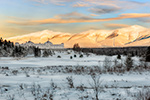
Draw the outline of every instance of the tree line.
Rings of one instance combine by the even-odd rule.
[[[25,47],[18,45],[20,46],[15,46],[13,42],[9,41],[8,42],[5,38],[5,40],[2,38],[0,38],[0,57],[24,57],[28,55],[29,54],[34,54],[35,57],[40,57],[41,55],[41,50],[37,47],[33,46]]]
[[[77,43],[73,45],[73,50],[80,52],[89,53],[93,53],[99,55],[105,55],[109,56],[118,55],[120,58],[120,55],[124,55],[126,56],[130,55],[132,57],[136,56],[145,58],[145,61],[149,61],[150,63],[150,46],[146,46],[132,47],[114,47],[110,48],[112,47],[106,48],[81,48],[78,43]]]

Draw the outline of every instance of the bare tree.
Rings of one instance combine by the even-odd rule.
[[[101,78],[100,75],[96,75],[94,72],[92,75],[91,73],[92,82],[89,83],[93,89],[94,91],[96,100],[99,100],[99,96],[98,98],[99,93],[103,90],[103,86],[102,88],[101,83],[104,81],[99,78]]]

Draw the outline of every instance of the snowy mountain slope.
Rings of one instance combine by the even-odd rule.
[[[137,25],[132,25],[134,26],[131,26],[114,30],[91,30],[80,33],[74,34],[58,32],[55,32],[47,30],[42,31],[20,36],[8,38],[8,40],[10,40],[14,42],[18,42],[23,43],[30,40],[36,43],[40,43],[39,42],[43,43],[49,40],[53,43],[56,44],[64,43],[66,48],[69,47],[73,47],[74,44],[78,42],[81,47],[113,47],[136,46],[141,46],[145,45],[146,46],[150,45],[149,41],[150,35],[150,30],[141,26]]]
[[[69,38],[71,34],[69,33],[55,32],[47,30],[44,30],[42,31],[37,32],[24,35],[20,36],[19,36],[8,38],[8,40],[10,40],[14,42],[24,43],[30,40],[34,42],[35,43],[39,43],[39,42],[43,43],[47,41],[49,39],[50,40],[54,40],[51,42],[55,41],[53,42],[57,42],[53,39],[56,38],[57,39],[58,37],[57,43],[59,39],[59,43],[60,41],[62,43],[66,41],[63,41],[69,39],[67,38],[69,35]]]

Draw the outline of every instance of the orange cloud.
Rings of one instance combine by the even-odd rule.
[[[77,3],[72,6],[75,7],[88,7],[91,6],[87,3],[83,2],[77,2]]]
[[[67,19],[63,18],[54,18],[39,20],[23,21],[8,21],[8,23],[16,24],[21,25],[32,25],[47,24],[56,24],[71,23],[76,23],[91,22],[98,22],[107,21],[118,20],[132,18],[137,18],[150,17],[150,13],[125,13],[127,14],[122,14],[117,17],[111,18],[98,19],[94,18],[81,18],[83,17],[79,18],[65,18]]]
[[[98,16],[100,15],[93,14],[89,14],[92,16]]]

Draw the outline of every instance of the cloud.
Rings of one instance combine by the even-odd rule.
[[[150,23],[150,18],[137,18],[137,20],[145,23]]]
[[[129,9],[133,9],[131,10],[136,9],[134,10],[141,9],[143,7],[150,7],[150,3],[148,2],[139,2],[135,1],[123,0],[79,0],[81,1],[76,0],[76,2],[75,2],[73,7],[87,7],[87,5],[91,7],[95,7],[94,8],[97,6],[109,6],[117,8],[116,7],[126,10]],[[82,2],[81,4],[79,3]]]
[[[36,2],[43,4],[47,4],[52,3],[56,5],[63,6],[64,6],[66,2],[72,2],[76,0],[30,0]]]
[[[118,28],[127,27],[131,25],[123,24],[116,24],[112,23],[108,23],[103,25],[108,28]]]
[[[93,14],[89,14],[92,16],[98,16],[100,15]]]
[[[150,13],[125,13],[127,14],[122,14],[116,17],[110,18],[101,18],[103,19],[97,18],[89,18],[91,17],[87,18],[83,17],[77,18],[55,18],[45,19],[39,20],[23,21],[6,21],[9,23],[21,25],[32,25],[47,24],[57,24],[72,23],[78,23],[93,22],[98,22],[107,21],[118,20],[132,18],[137,18],[150,17]]]
[[[102,14],[115,12],[119,10],[120,10],[120,8],[111,6],[96,6],[98,7],[90,8],[89,10],[90,12],[98,14]]]
[[[32,1],[43,4],[47,4],[47,1],[46,3],[47,0],[30,0]]]
[[[139,2],[135,1],[121,0],[30,0],[28,1],[33,1],[38,3],[41,4],[52,4],[60,6],[66,6],[66,5],[70,7],[89,7],[91,8],[87,11],[89,11],[93,13],[99,14],[103,14],[107,13],[114,12],[122,10],[129,10],[127,9],[135,10],[140,9],[144,7],[150,7],[150,3],[148,2]]]
[[[69,19],[70,17],[70,19],[77,18],[90,18],[90,17],[81,13],[75,12],[70,12],[72,13],[62,14],[55,16],[55,18]]]
[[[68,2],[72,2],[76,0],[50,0],[50,2],[56,5],[58,5],[62,6],[67,5],[64,3]]]
[[[73,3],[73,7],[89,7],[90,5],[88,3],[84,2],[78,2],[74,4]]]

